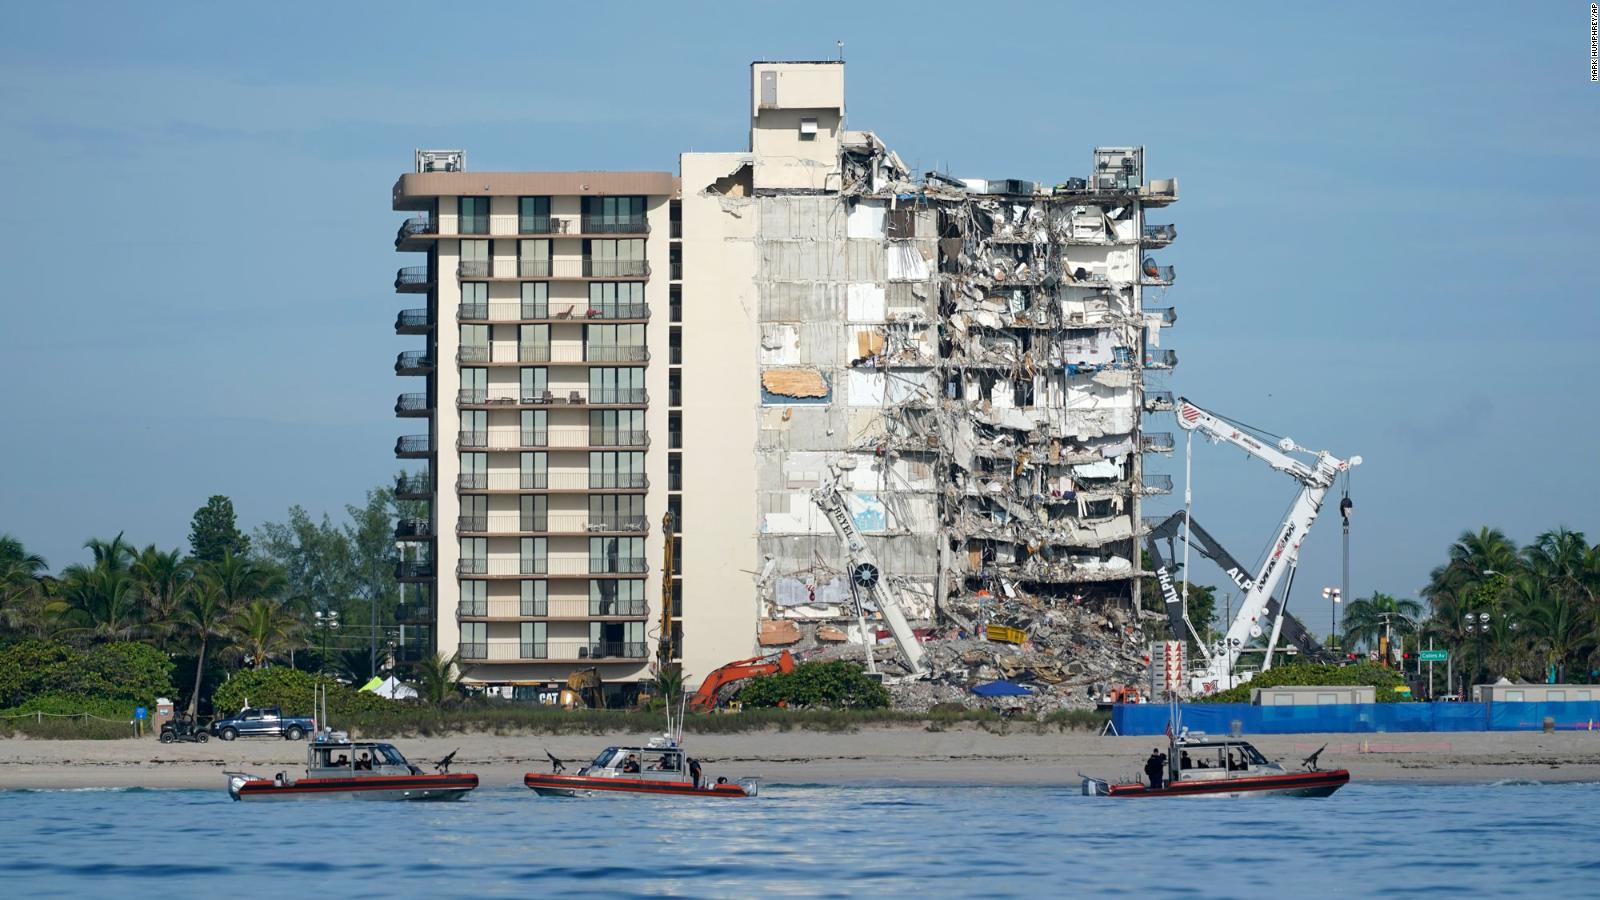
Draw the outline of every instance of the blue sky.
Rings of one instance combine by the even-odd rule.
[[[850,126],[874,130],[916,168],[1053,182],[1086,172],[1094,145],[1145,144],[1148,175],[1180,177],[1183,200],[1169,211],[1180,238],[1160,259],[1177,266],[1179,326],[1166,337],[1182,359],[1169,387],[1217,411],[1367,462],[1354,476],[1353,589],[1413,595],[1461,529],[1493,523],[1521,541],[1557,523],[1599,534],[1591,349],[1600,333],[1593,283],[1600,85],[1588,82],[1588,5],[1381,4],[1128,8],[1050,2],[1031,5],[812,4],[802,21],[791,4],[476,4],[449,12],[438,4],[29,4],[12,9],[0,38],[0,133],[6,134],[11,214],[0,219],[7,316],[0,334],[0,525],[59,566],[82,558],[82,540],[124,529],[135,542],[182,545],[192,511],[214,492],[233,496],[245,526],[283,517],[291,502],[334,512],[395,472],[393,397],[416,381],[392,375],[393,354],[418,342],[393,335],[395,255],[389,189],[417,146],[465,146],[474,170],[597,168],[675,170],[678,151],[742,149],[750,59],[831,58],[844,40]],[[1294,492],[1288,480],[1224,447],[1196,446],[1194,515],[1244,560],[1255,560]],[[1324,629],[1319,586],[1338,583],[1338,526],[1332,511],[1307,541],[1295,608]]]

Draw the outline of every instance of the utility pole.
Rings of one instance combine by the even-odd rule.
[[[1345,491],[1339,505],[1339,509],[1342,519],[1342,570],[1341,597],[1350,597],[1350,514],[1353,509],[1353,503],[1348,496],[1348,486],[1349,474],[1347,470],[1344,477],[1345,483]],[[1337,634],[1337,619],[1334,626]],[[1337,614],[1337,603],[1335,611]]]

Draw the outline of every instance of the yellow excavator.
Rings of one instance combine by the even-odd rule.
[[[587,667],[573,672],[567,679],[567,687],[560,692],[560,703],[563,709],[570,710],[581,708],[605,709],[605,702],[597,667]]]

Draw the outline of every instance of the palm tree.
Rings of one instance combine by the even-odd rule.
[[[1539,575],[1523,574],[1513,581],[1511,614],[1519,625],[1529,650],[1538,655],[1547,673],[1553,669],[1558,683],[1562,678],[1568,658],[1572,656],[1583,637],[1583,623],[1578,604],[1571,591]]]
[[[442,654],[422,657],[416,665],[415,670],[420,696],[427,702],[437,706],[459,693],[460,678],[457,668],[458,654],[453,654],[447,657]]]
[[[19,630],[38,618],[42,608],[45,592],[44,575],[48,567],[43,557],[28,552],[20,541],[7,534],[0,534],[0,629]]]
[[[233,650],[235,654],[249,660],[254,668],[263,668],[272,657],[285,655],[297,647],[304,646],[302,638],[304,625],[275,600],[258,598],[235,610],[230,623],[230,636],[234,643]]]
[[[213,640],[225,639],[229,632],[229,624],[234,611],[227,594],[214,580],[207,578],[197,583],[188,594],[176,620],[179,631],[194,641],[197,648],[197,657],[194,687],[188,711],[190,719],[197,715],[199,695],[202,687],[206,654]]]
[[[109,541],[93,538],[85,542],[84,546],[92,552],[95,566],[103,565],[113,570],[127,570],[132,562],[136,554],[135,548],[124,540],[123,533],[119,533]]]
[[[1386,632],[1409,634],[1414,633],[1423,611],[1422,605],[1414,600],[1407,599],[1401,600],[1389,595],[1376,592],[1369,597],[1352,601],[1347,607],[1344,614],[1345,638],[1348,643],[1368,645]]]
[[[161,551],[150,544],[133,559],[130,570],[138,585],[143,603],[146,631],[162,648],[166,648],[176,627],[176,620],[193,581],[194,572],[179,550]]]
[[[61,597],[46,606],[46,611],[67,623],[67,632],[108,640],[124,640],[132,635],[141,623],[138,587],[134,579],[125,568],[116,568],[108,561],[97,561],[93,566],[73,565],[62,571]]]

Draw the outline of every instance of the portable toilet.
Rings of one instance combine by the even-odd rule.
[[[163,725],[174,718],[175,713],[173,700],[162,697],[156,700],[154,715],[151,725],[152,732],[159,735]]]

